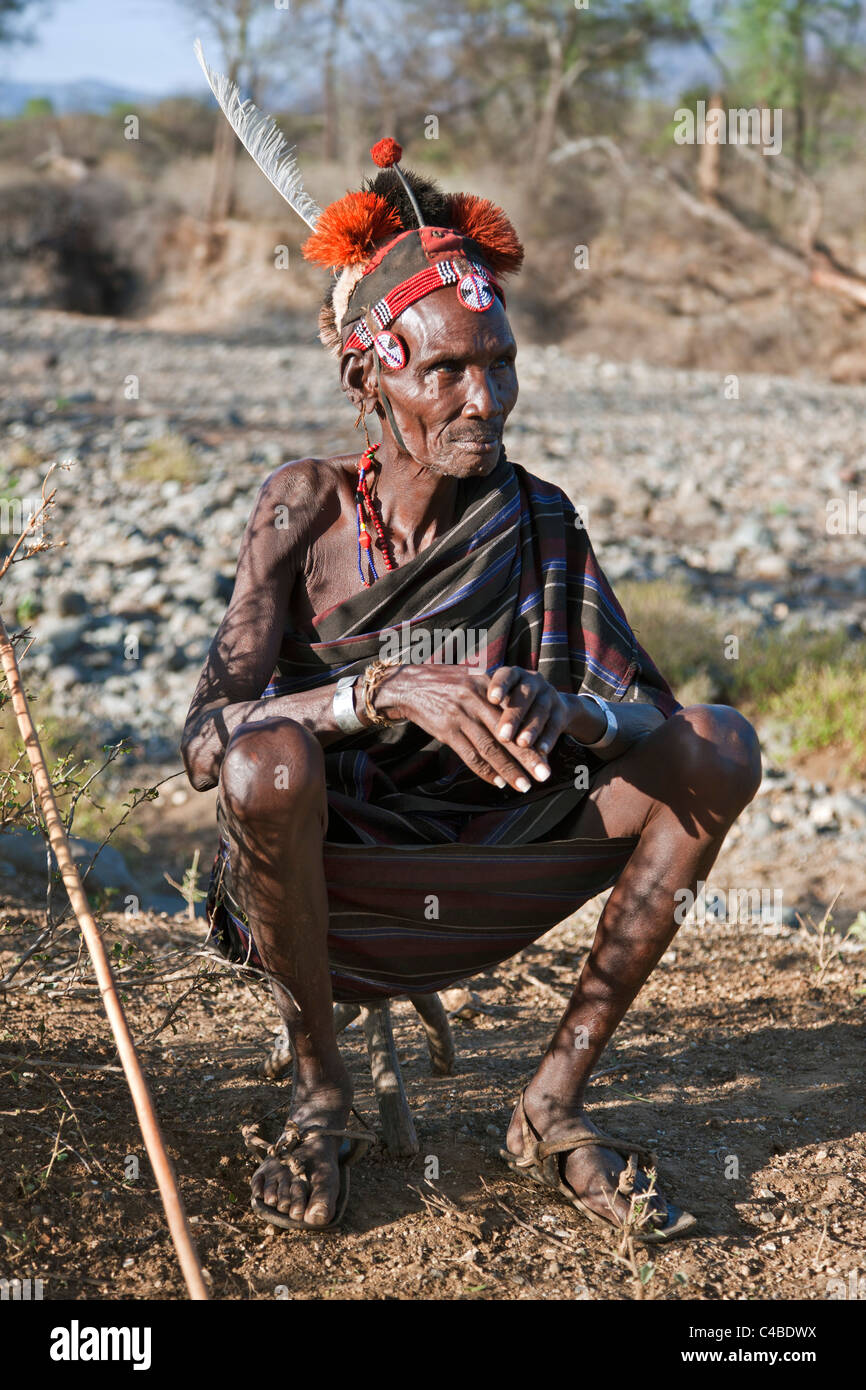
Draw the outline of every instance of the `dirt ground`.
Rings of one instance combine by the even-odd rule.
[[[496,1155],[513,1105],[560,1012],[603,906],[604,894],[497,971],[471,980],[480,1013],[453,1021],[458,1056],[452,1077],[431,1077],[422,1032],[407,1001],[393,1005],[395,1033],[422,1149],[415,1159],[396,1160],[378,1146],[355,1169],[345,1228],[335,1235],[307,1238],[262,1225],[249,1210],[249,1179],[256,1163],[243,1147],[241,1125],[257,1119],[274,1138],[287,1102],[287,1083],[266,1081],[259,1070],[278,1019],[269,999],[220,964],[199,958],[204,923],[179,917],[104,918],[125,998],[214,1297],[221,1299],[827,1299],[837,1279],[866,1272],[862,1082],[866,953],[854,942],[821,972],[812,935],[776,925],[684,927],[617,1033],[590,1088],[590,1113],[605,1128],[657,1150],[661,1187],[700,1220],[695,1237],[640,1255],[643,1280],[618,1259],[615,1234],[588,1223],[553,1194],[515,1178]],[[74,978],[77,939],[72,932],[55,945],[36,982],[0,998],[0,1196],[3,1277],[42,1278],[45,1299],[165,1299],[185,1296],[154,1184],[96,991],[84,966]],[[356,1024],[343,1034],[360,1114],[375,1127],[377,1114],[362,1034]],[[23,923],[39,920],[18,884],[0,943],[3,970],[21,951]]]

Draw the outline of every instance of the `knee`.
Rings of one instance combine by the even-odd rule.
[[[276,717],[270,719],[238,726],[229,740],[220,772],[220,797],[227,814],[239,822],[271,821],[313,814],[326,815],[326,802],[323,753],[320,744],[308,730],[294,720]]]
[[[722,803],[737,814],[753,799],[760,785],[763,773],[760,743],[754,727],[740,712],[728,706],[711,704],[698,704],[686,708],[670,718],[667,725],[676,750],[671,764],[693,787],[698,783],[710,790],[716,804]]]

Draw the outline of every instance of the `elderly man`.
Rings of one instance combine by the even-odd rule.
[[[234,592],[195,693],[182,742],[185,767],[196,790],[218,787],[221,842],[207,910],[223,950],[266,970],[291,1038],[294,1071],[288,1139],[253,1175],[253,1205],[264,1218],[312,1232],[330,1226],[342,1211],[352,1086],[335,1038],[332,1003],[436,990],[508,958],[600,891],[613,886],[569,1004],[515,1109],[502,1153],[514,1169],[553,1187],[592,1220],[620,1226],[629,1210],[628,1192],[647,1189],[636,1145],[603,1136],[583,1110],[586,1083],[613,1032],[675,935],[675,895],[706,878],[731,825],[759,787],[762,761],[754,729],[737,711],[717,704],[682,707],[637,641],[566,495],[507,458],[502,433],[517,400],[516,347],[499,280],[519,265],[522,250],[503,212],[466,194],[448,197],[427,180],[399,169],[399,146],[384,140],[372,152],[384,170],[364,189],[325,209],[304,249],[309,258],[341,270],[321,315],[321,335],[339,358],[341,388],[360,415],[378,416],[382,438],[359,455],[297,459],[278,468],[262,485],[240,551]],[[669,1240],[695,1223],[658,1193],[643,1205],[642,1238]],[[471,634],[461,663],[443,659],[441,632]]]

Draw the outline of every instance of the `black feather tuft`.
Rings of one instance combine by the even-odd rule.
[[[433,180],[407,169],[403,169],[401,164],[401,169],[419,204],[424,220],[428,225],[437,226],[447,225],[449,198]],[[404,230],[414,229],[417,225],[417,219],[407,194],[397,174],[391,169],[383,169],[372,179],[365,179],[363,184],[364,190],[374,192],[386,198],[397,212]]]

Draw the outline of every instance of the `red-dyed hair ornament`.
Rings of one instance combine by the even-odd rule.
[[[399,233],[403,229],[397,210],[381,195],[368,191],[350,192],[324,209],[317,222],[314,230],[301,247],[302,255],[309,261],[329,268],[360,264],[370,259],[376,246],[386,239]]]
[[[449,202],[449,223],[459,232],[475,241],[484,254],[485,261],[495,274],[518,271],[523,261],[524,249],[511,222],[502,209],[489,200],[468,193],[458,193],[451,196]]]

